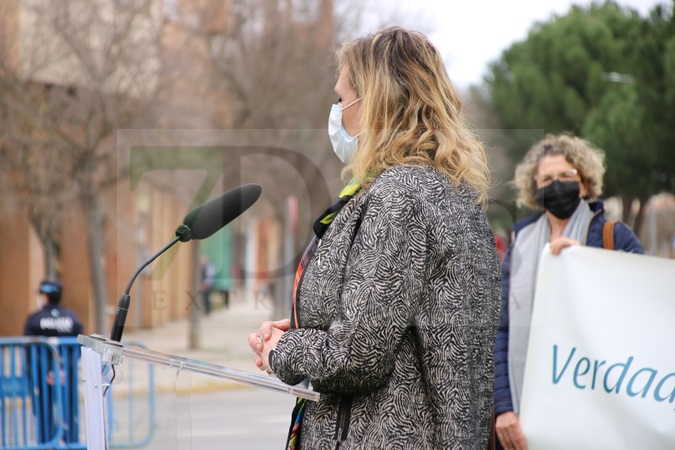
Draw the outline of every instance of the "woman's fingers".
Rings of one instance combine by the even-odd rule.
[[[272,335],[274,330],[277,329],[285,332],[290,329],[290,319],[282,319],[284,320],[272,321],[265,321],[261,326],[258,333],[264,341],[268,340]]]
[[[290,319],[282,319],[284,320],[280,320],[273,322],[274,329],[275,328],[279,329],[283,331],[287,331],[290,330]]]
[[[263,322],[256,334],[263,341],[269,340],[273,333],[275,329],[283,331],[288,331],[290,328],[290,319],[284,319],[277,321],[267,321]]]
[[[248,337],[248,341],[249,345],[254,353],[260,353],[262,350],[263,346],[261,340],[261,338],[258,333],[251,333]]]
[[[560,238],[556,239],[550,243],[550,248],[553,255],[559,255],[564,248],[576,245],[576,246],[580,245],[580,242],[571,238],[565,237]]]
[[[514,412],[510,411],[501,414],[496,418],[495,428],[500,441],[505,449],[510,450],[527,450],[527,445],[518,417]]]
[[[265,341],[266,341],[271,337],[275,322],[265,321],[260,327],[257,332],[249,334],[248,339],[248,343],[252,350],[256,353],[261,353],[263,349]]]
[[[513,446],[510,434],[508,428],[504,427],[496,427],[496,432],[500,442],[505,450],[510,450]]]
[[[290,329],[290,319],[284,319],[277,321],[264,321],[257,332],[249,334],[248,339],[249,346],[255,354],[254,359],[254,363],[260,370],[264,370],[270,373],[269,364],[269,351],[274,348],[283,334]]]
[[[273,327],[274,329],[273,322],[271,321],[264,321],[258,331],[258,335],[262,338],[263,342],[267,340],[271,334]]]
[[[512,442],[514,442],[513,447],[514,450],[527,450],[527,444],[524,435],[520,426],[518,423],[517,430],[514,431],[516,435]]]

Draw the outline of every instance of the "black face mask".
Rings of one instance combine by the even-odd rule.
[[[550,184],[537,190],[535,194],[535,201],[556,217],[560,219],[568,219],[575,211],[581,199],[579,198],[580,190],[580,185],[578,181],[563,182],[556,180]]]

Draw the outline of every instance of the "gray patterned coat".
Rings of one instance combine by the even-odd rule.
[[[285,333],[270,357],[271,368],[284,383],[295,384],[307,377],[322,397],[318,402],[309,402],[302,422],[301,449],[487,449],[493,398],[493,350],[500,306],[500,266],[491,229],[485,215],[468,188],[455,186],[431,167],[398,167],[384,172],[373,184],[350,201],[335,218],[306,268],[298,289],[298,316],[301,327]]]

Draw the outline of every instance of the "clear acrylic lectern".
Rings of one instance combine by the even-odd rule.
[[[82,367],[84,389],[87,445],[89,449],[101,450],[119,446],[131,446],[147,448],[244,448],[227,444],[237,430],[227,432],[221,431],[231,422],[222,411],[228,405],[220,405],[215,389],[211,395],[208,387],[211,380],[238,384],[255,388],[239,394],[241,404],[229,405],[229,412],[242,416],[249,414],[254,420],[260,413],[269,409],[265,401],[267,395],[264,391],[288,394],[288,408],[292,407],[294,396],[316,401],[320,395],[305,386],[288,386],[276,378],[158,352],[112,341],[97,335],[89,336],[79,335],[78,340],[82,345]],[[149,432],[142,443],[134,442],[130,445],[111,443],[111,428],[127,428],[131,436],[147,422]],[[137,382],[144,376],[137,375],[144,370],[150,373],[150,380],[158,376],[171,377],[170,389],[160,387],[156,397],[165,400],[155,403],[155,386]],[[193,405],[193,377],[200,377],[200,390],[210,401]],[[245,448],[255,448],[256,433],[264,432],[266,424],[260,423],[242,432],[240,424],[238,432],[253,434]],[[114,392],[122,383],[136,379],[136,384],[127,387],[128,396],[110,395],[111,385]],[[134,401],[144,396],[150,396],[152,401],[148,407],[139,407]],[[110,416],[114,413],[109,402],[115,402],[116,416],[123,416],[111,422]],[[287,429],[288,423],[277,425]],[[275,447],[282,448],[283,440]],[[176,395],[180,391],[187,395]]]

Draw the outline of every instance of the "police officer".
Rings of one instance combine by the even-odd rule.
[[[56,376],[51,369],[44,373],[44,366],[51,368],[53,364],[51,351],[46,351],[44,346],[37,345],[34,349],[35,353],[31,359],[31,351],[27,351],[26,358],[26,372],[33,394],[33,411],[38,423],[37,430],[37,439],[39,444],[49,444],[57,436],[56,432],[54,390],[59,385],[63,386],[66,380],[66,371],[61,368]],[[63,337],[76,336],[83,332],[83,326],[77,315],[59,304],[62,296],[62,285],[59,281],[46,280],[41,282],[39,290],[42,306],[41,310],[29,316],[24,327],[24,335],[31,336]],[[73,417],[64,417],[62,410],[57,417],[61,417],[59,422],[63,428],[64,434],[68,430],[73,430],[63,438],[65,443],[71,441],[78,432],[77,423],[73,423]],[[37,378],[31,374],[31,362],[36,361]],[[63,402],[71,401],[62,394]],[[41,376],[45,376],[46,383],[42,382]]]
[[[46,280],[41,283],[39,290],[43,306],[41,310],[29,316],[24,327],[24,335],[29,336],[47,336],[51,337],[76,336],[83,333],[83,327],[81,322],[75,313],[59,305],[62,294],[62,287],[61,283],[57,281]]]

